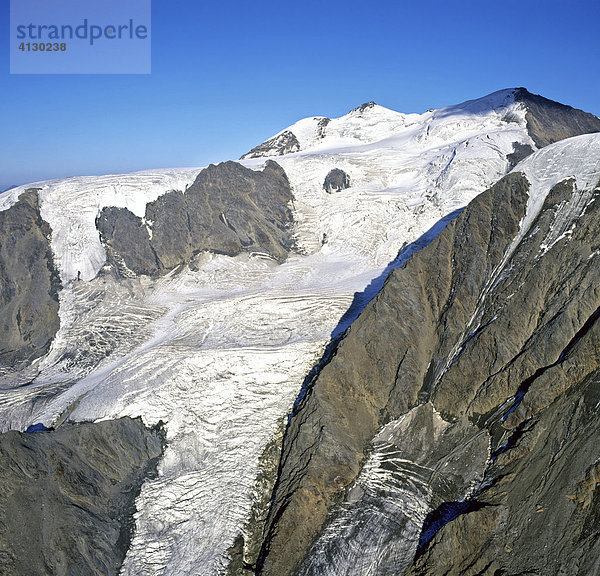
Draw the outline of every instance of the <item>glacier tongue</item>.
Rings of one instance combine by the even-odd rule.
[[[156,479],[146,483],[137,501],[136,531],[121,573],[131,575],[207,575],[223,573],[228,550],[248,519],[261,452],[292,406],[305,375],[318,360],[352,298],[383,272],[402,247],[417,240],[443,218],[467,203],[506,172],[514,142],[529,143],[523,112],[505,91],[490,100],[418,115],[402,115],[376,106],[330,122],[325,129],[326,137],[298,152],[275,158],[287,172],[295,194],[294,213],[298,253],[280,266],[257,255],[236,257],[203,255],[191,267],[159,279],[132,279],[118,283],[97,274],[105,262],[93,221],[101,205],[126,206],[140,216],[146,203],[172,188],[184,189],[198,171],[178,171],[70,180],[41,184],[42,212],[53,228],[53,245],[65,287],[61,295],[61,329],[31,386],[6,391],[0,400],[0,412],[11,427],[23,428],[35,421],[50,425],[61,419],[92,420],[141,415],[146,423],[167,422],[168,445]],[[325,175],[336,166],[350,175],[352,187],[330,195],[323,190]],[[246,167],[262,168],[265,158],[244,160]],[[68,282],[79,275],[88,283]]]

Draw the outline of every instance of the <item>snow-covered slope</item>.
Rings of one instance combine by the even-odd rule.
[[[171,189],[186,189],[198,170],[141,173],[119,176],[78,178],[39,183],[42,215],[53,227],[52,244],[64,286],[60,296],[61,328],[48,355],[26,378],[30,385],[10,388],[6,379],[0,401],[3,429],[24,428],[35,421],[52,425],[65,419],[92,420],[141,415],[146,423],[167,422],[168,446],[157,477],[145,485],[137,501],[136,532],[122,574],[196,575],[221,573],[227,562],[227,550],[243,528],[252,506],[260,455],[289,412],[306,374],[319,358],[333,333],[339,333],[381,285],[386,269],[402,248],[414,242],[420,247],[438,233],[449,216],[507,172],[514,142],[533,145],[526,131],[524,108],[514,101],[514,91],[508,90],[457,106],[408,116],[375,105],[362,107],[319,127],[319,118],[305,120],[289,128],[300,141],[300,151],[275,158],[288,174],[295,197],[293,208],[298,251],[282,266],[258,257],[202,255],[184,270],[159,279],[140,278],[116,281],[109,275],[98,275],[106,259],[93,222],[102,206],[124,206],[143,217],[145,204]],[[326,174],[336,167],[350,175],[351,188],[329,195],[322,189]],[[25,186],[0,196],[0,209],[7,209]],[[242,164],[260,170],[265,158],[248,158]],[[359,304],[339,322],[353,300]]]
[[[517,165],[513,171],[524,173],[532,186],[525,217],[521,225],[520,235],[515,239],[515,243],[519,242],[527,232],[540,211],[549,192],[556,184],[568,178],[573,178],[576,190],[585,191],[586,197],[574,193],[569,202],[558,211],[552,231],[545,244],[547,250],[567,232],[562,230],[568,222],[569,226],[581,213],[581,207],[587,203],[600,176],[600,138],[597,133],[567,139],[540,150]]]
[[[513,143],[533,145],[527,133],[524,108],[514,101],[513,90],[506,90],[464,104],[422,114],[401,114],[376,105],[358,108],[341,118],[329,121],[323,137],[308,128],[317,126],[319,118],[302,120],[289,128],[302,143],[302,151],[275,158],[284,168],[295,189],[299,247],[309,253],[317,250],[325,236],[329,250],[354,252],[376,260],[379,266],[389,262],[403,243],[413,241],[444,215],[464,205],[477,193],[496,180],[507,171],[507,157],[513,150]],[[333,195],[323,194],[323,180],[332,168],[343,169],[350,177],[352,187]],[[243,160],[247,166],[261,167],[263,158]]]
[[[490,114],[495,113],[496,119],[520,124],[525,112],[525,108],[514,101],[517,90],[509,89],[499,91],[482,98],[436,110],[430,110],[422,114],[406,114],[394,111],[370,102],[354,109],[340,118],[332,119],[317,116],[303,119],[275,135],[266,142],[275,142],[279,136],[287,132],[295,136],[300,146],[300,152],[323,150],[380,142],[390,137],[404,139],[413,131],[419,142],[427,140],[429,144],[447,140],[456,140],[464,129],[471,130],[475,127],[473,121],[476,116],[489,118]],[[261,149],[260,157],[266,156],[267,149]],[[242,157],[246,159],[254,157],[251,152]]]

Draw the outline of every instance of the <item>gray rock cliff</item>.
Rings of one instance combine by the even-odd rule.
[[[58,291],[61,285],[58,273],[55,268],[50,243],[51,230],[48,224],[41,219],[36,189],[30,189],[21,194],[17,202],[8,209],[0,212],[0,334],[0,365],[9,366],[28,362],[45,355],[59,327],[58,307]]]
[[[312,383],[286,431],[274,497],[266,525],[259,574],[313,574],[461,574],[538,573],[591,574],[599,561],[596,538],[598,510],[597,474],[597,385],[600,366],[600,273],[597,256],[600,245],[600,189],[578,190],[571,179],[555,186],[526,236],[513,247],[530,191],[525,175],[513,172],[477,198],[434,241],[389,276],[383,289],[354,323],[329,362]],[[571,235],[556,236],[556,225],[566,205],[587,206],[578,211]],[[423,427],[417,455],[405,435],[415,433],[414,426]],[[371,524],[374,498],[383,522]],[[405,506],[384,506],[385,502],[405,502]],[[398,496],[388,501],[385,494],[390,491]],[[415,421],[413,428],[406,428],[407,419]]]
[[[287,130],[280,134],[262,143],[243,155],[240,159],[245,159],[275,156],[280,156],[291,153],[298,152],[300,149],[300,144],[296,136],[291,131]]]
[[[50,575],[92,575],[105,576],[118,574],[132,535],[135,501],[144,480],[156,472],[156,465],[163,451],[164,433],[160,428],[146,429],[140,419],[123,418],[119,420],[94,423],[66,424],[54,431],[41,431],[34,434],[11,431],[0,435],[0,565],[0,573],[13,576]]]
[[[326,192],[331,194],[348,188],[350,185],[350,179],[347,173],[340,169],[336,168],[330,171],[327,175],[324,181],[323,187]]]
[[[538,149],[563,139],[582,134],[600,132],[600,119],[594,115],[548,99],[541,96],[532,94],[524,88],[518,88],[515,94],[515,100],[522,103],[526,108],[527,129]]]
[[[199,252],[208,251],[234,256],[244,251],[264,252],[280,262],[285,260],[292,245],[292,215],[289,205],[293,198],[288,180],[282,168],[269,159],[263,171],[252,171],[235,162],[225,162],[218,165],[212,165],[200,172],[195,181],[185,192],[177,191],[168,192],[146,206],[144,221],[126,209],[109,207],[103,209],[96,222],[102,241],[106,247],[108,259],[118,270],[135,274],[160,275],[189,260]]]

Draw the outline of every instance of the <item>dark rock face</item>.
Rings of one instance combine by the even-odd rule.
[[[157,273],[159,269],[158,261],[151,245],[148,232],[141,219],[125,208],[105,207],[102,211],[96,223],[103,242],[107,248],[107,255],[110,262],[124,264],[128,268],[136,273],[149,275]]]
[[[513,142],[513,152],[507,155],[507,159],[509,163],[509,171],[513,168],[522,160],[534,152],[533,148],[526,144],[522,144],[518,142]]]
[[[369,101],[371,102],[364,103],[358,107],[350,111],[352,112],[363,113],[368,110],[375,107],[376,105],[377,104],[373,101]]]
[[[484,272],[498,264],[506,247],[517,232],[527,196],[527,183],[523,177],[509,176],[494,189],[480,196],[425,249],[419,252],[402,268],[390,275],[382,291],[355,322],[330,363],[325,367],[305,398],[300,410],[290,423],[283,446],[282,464],[265,547],[263,574],[293,574],[326,522],[328,512],[359,473],[371,441],[380,427],[419,404],[419,393],[424,384],[431,380],[430,368],[438,338],[438,320],[452,289],[454,276],[471,281],[461,289],[472,305],[476,302],[478,289],[485,281]],[[494,231],[496,250],[488,256],[483,248],[470,247],[475,257],[469,267],[469,259],[463,258],[455,262],[461,269],[453,272],[453,256],[468,233],[478,239],[489,238],[492,218],[500,212],[504,217]],[[430,399],[428,394],[422,394],[423,404]],[[448,326],[458,325],[458,320],[453,319]],[[483,262],[476,260],[479,255],[485,256]],[[437,286],[445,290],[438,295]]]
[[[438,574],[465,576],[504,574],[552,574],[587,575],[598,574],[600,567],[600,541],[597,536],[600,507],[598,484],[600,477],[597,442],[600,430],[596,407],[600,401],[600,372],[596,371],[592,376],[579,382],[557,399],[545,410],[521,425],[521,435],[507,451],[499,453],[494,464],[496,469],[489,474],[490,485],[479,492],[476,498],[486,504],[482,509],[465,512],[441,529],[406,573],[412,576]]]
[[[524,88],[518,88],[515,94],[515,101],[523,103],[526,107],[527,129],[538,149],[563,139],[583,134],[600,132],[600,118],[588,113],[530,93]]]
[[[317,138],[322,139],[326,136],[326,129],[329,124],[331,121],[331,119],[325,117],[320,119],[317,125],[317,132],[316,134]]]
[[[241,157],[241,159],[245,159],[275,156],[279,156],[291,153],[298,152],[300,149],[300,144],[296,136],[291,131],[287,130],[257,146]]]
[[[0,573],[13,576],[38,574],[59,575],[81,574],[102,576],[118,574],[132,535],[134,502],[144,480],[156,472],[156,464],[163,451],[164,433],[160,428],[146,429],[140,419],[123,419],[97,423],[67,424],[55,431],[27,434],[10,431],[0,436],[0,513],[3,519],[0,528]]]
[[[323,187],[326,192],[331,194],[346,189],[350,187],[350,179],[347,173],[340,169],[336,168],[330,171],[327,175],[324,181]]]
[[[54,266],[50,243],[51,228],[40,216],[37,190],[29,189],[20,195],[19,199],[10,209],[0,212],[0,330],[2,337],[0,344],[0,365],[13,366],[21,362],[28,362],[42,356],[47,352],[59,326],[58,308],[58,291],[61,287],[58,273]]]
[[[185,193],[174,191],[165,194],[146,206],[145,222],[125,208],[104,208],[96,222],[110,262],[123,272],[131,271],[136,274],[160,275],[191,259],[197,252],[208,251],[234,256],[245,250],[264,252],[279,261],[285,260],[292,245],[292,215],[289,205],[293,198],[290,186],[284,171],[274,161],[269,161],[262,172],[250,170],[234,162],[226,162],[203,170]],[[152,230],[150,237],[147,226]]]
[[[600,367],[600,275],[597,256],[600,245],[600,190],[577,191],[573,181],[562,182],[550,192],[541,212],[525,237],[513,246],[525,210],[529,185],[524,175],[510,174],[477,198],[431,244],[390,275],[379,295],[368,305],[308,390],[286,431],[278,477],[259,566],[261,574],[328,574],[315,563],[322,551],[325,558],[354,562],[346,572],[336,562],[336,574],[366,573],[365,566],[379,574],[495,574],[538,573],[591,574],[598,570],[597,520],[599,516],[597,482],[597,386]],[[386,434],[385,441],[402,466],[391,467],[382,451],[378,465],[393,473],[405,492],[439,518],[454,519],[423,537],[418,559],[412,562],[421,534],[408,526],[403,506],[389,507],[384,515],[389,526],[370,540],[368,523],[343,522],[346,518],[360,519],[361,506],[370,504],[366,482],[356,480],[372,449],[378,454],[376,435],[385,425],[398,425],[429,405],[443,422],[434,442],[423,435],[418,455],[412,454],[400,435]],[[586,206],[561,225],[576,224],[566,238],[556,233],[567,206]],[[343,547],[346,526],[356,526],[353,536],[358,553]],[[461,481],[447,472],[452,461],[457,471],[472,469]],[[378,499],[396,486],[377,484]],[[394,548],[401,539],[413,542],[411,550]],[[328,539],[318,540],[325,529]]]
[[[414,541],[429,518],[425,504],[437,507],[462,496],[472,483],[480,481],[487,457],[489,438],[487,434],[480,434],[474,425],[466,421],[451,425],[439,416],[430,402],[413,408],[401,421],[394,421],[380,431],[374,439],[372,452],[368,455],[363,471],[348,493],[347,497],[303,564],[300,574],[314,576],[334,573],[343,574],[396,574],[414,557]]]

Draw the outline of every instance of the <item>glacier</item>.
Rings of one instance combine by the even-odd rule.
[[[9,208],[26,188],[39,188],[42,215],[52,228],[52,247],[63,284],[60,296],[60,329],[48,354],[22,374],[0,374],[0,411],[3,429],[25,429],[34,422],[53,427],[66,420],[93,421],[140,415],[147,425],[166,422],[167,448],[155,478],[146,482],[137,500],[134,537],[122,568],[122,575],[223,575],[229,561],[228,550],[244,527],[256,498],[254,484],[262,451],[285,422],[307,373],[320,359],[333,334],[340,334],[352,318],[339,322],[356,297],[381,278],[402,249],[431,238],[448,218],[507,172],[514,143],[535,146],[527,132],[524,106],[514,101],[514,90],[504,90],[478,100],[422,114],[403,114],[375,105],[362,107],[319,127],[320,117],[306,119],[288,128],[300,141],[300,151],[272,158],[283,167],[293,188],[296,250],[281,266],[260,253],[230,257],[203,253],[188,265],[158,279],[143,277],[117,280],[104,271],[105,255],[94,221],[103,206],[125,207],[142,217],[146,204],[172,189],[185,190],[201,169],[176,169],[100,177],[82,177],[38,183],[8,191],[0,196],[0,210]],[[342,168],[351,178],[351,187],[331,195],[322,190],[325,177],[332,168]],[[266,157],[241,160],[247,168],[262,169]]]

